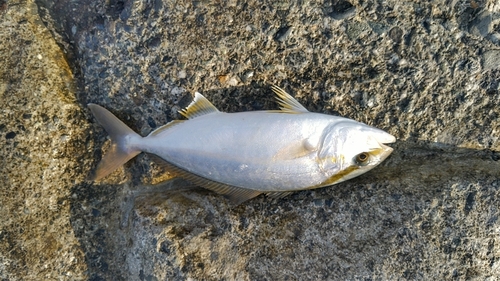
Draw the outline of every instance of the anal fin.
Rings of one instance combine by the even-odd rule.
[[[210,180],[200,176],[191,173],[168,162],[158,157],[153,157],[162,160],[156,161],[159,165],[164,166],[167,170],[184,179],[196,185],[210,190],[222,195],[230,200],[232,204],[236,206],[261,194],[261,191],[243,188],[229,185]]]
[[[285,197],[295,192],[296,191],[285,191],[283,192],[269,192],[265,193],[267,197],[278,199],[284,198]]]

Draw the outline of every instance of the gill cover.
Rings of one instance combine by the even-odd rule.
[[[384,144],[395,142],[395,137],[381,130],[350,119],[344,119],[331,125],[325,130],[324,137],[321,144],[321,148],[318,154],[318,160],[321,170],[330,177],[323,185],[333,184],[350,179],[366,172],[372,169],[379,164],[390,155],[393,149]]]

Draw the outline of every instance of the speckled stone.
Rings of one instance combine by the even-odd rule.
[[[36,5],[31,1],[22,1],[17,3],[0,1],[0,101],[1,105],[0,116],[0,280],[85,280],[87,267],[84,250],[76,235],[77,230],[72,227],[71,214],[71,188],[85,177],[81,167],[86,160],[88,142],[87,138],[89,125],[75,99],[72,74],[63,53],[39,18]]]
[[[349,117],[389,131],[398,138],[393,155],[379,167],[358,178],[332,187],[300,192],[280,200],[259,197],[235,208],[218,195],[191,187],[183,181],[168,182],[161,186],[149,186],[165,178],[165,170],[146,155],[139,156],[102,182],[90,183],[81,180],[100,157],[101,145],[107,146],[106,135],[92,118],[88,124],[78,114],[65,128],[79,133],[66,147],[75,155],[63,159],[68,168],[54,182],[72,177],[73,184],[57,184],[57,188],[72,191],[69,201],[71,228],[64,239],[76,236],[85,259],[78,264],[91,280],[387,280],[407,279],[428,280],[470,279],[495,280],[500,274],[500,226],[499,217],[500,161],[500,65],[498,28],[500,7],[496,0],[476,1],[236,1],[96,1],[38,0],[42,18],[66,53],[77,83],[77,100],[68,103],[76,110],[90,101],[107,107],[143,136],[180,115],[176,111],[188,104],[195,89],[202,92],[220,109],[228,112],[277,108],[268,84],[281,85],[312,111]],[[0,132],[12,140],[21,136],[20,130],[4,129]],[[46,111],[60,112],[61,102],[46,102]],[[42,163],[31,174],[43,175]],[[39,200],[49,200],[50,196],[41,194]]]

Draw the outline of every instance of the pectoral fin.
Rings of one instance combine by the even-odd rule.
[[[310,139],[305,139],[305,140],[293,143],[286,146],[278,151],[273,157],[274,160],[291,160],[303,157],[318,150],[318,144],[314,142]]]

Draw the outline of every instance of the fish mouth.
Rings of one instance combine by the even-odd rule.
[[[380,147],[371,151],[370,152],[377,164],[383,161],[392,153],[394,149],[384,144],[379,144]]]
[[[380,148],[376,150],[377,151],[373,154],[379,158],[379,162],[384,160],[392,153],[394,149],[386,144],[394,143],[397,139],[392,135],[385,132],[382,133],[384,134],[381,134],[377,135],[376,139],[379,144]]]
[[[380,160],[381,161],[385,160],[393,151],[394,150],[393,148],[388,146],[384,144],[381,144],[382,147],[381,152],[379,156]]]

